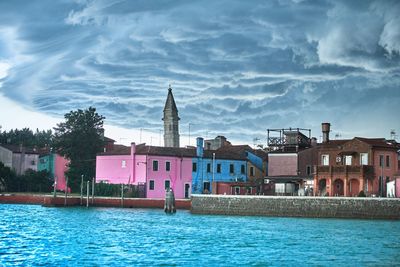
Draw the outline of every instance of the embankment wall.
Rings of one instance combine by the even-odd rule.
[[[400,199],[380,198],[320,197],[291,197],[269,196],[240,196],[218,195],[192,195],[192,199],[191,212],[197,214],[243,215],[266,216],[295,217],[339,218],[387,219],[400,219]]]
[[[164,208],[164,199],[154,199],[132,198],[126,198],[121,202],[121,198],[99,197],[95,197],[93,203],[91,197],[89,200],[89,206],[102,207],[113,207],[136,208]],[[60,195],[55,198],[51,195],[41,195],[19,194],[0,194],[0,203],[9,204],[32,204],[48,206],[64,206],[65,201],[64,197]],[[189,210],[191,205],[189,200],[177,199],[175,204],[177,209],[184,209]],[[71,197],[71,196],[67,198],[67,206],[79,206],[81,202],[79,197]],[[86,206],[86,198],[84,198],[81,205]]]

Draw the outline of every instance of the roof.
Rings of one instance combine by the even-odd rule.
[[[169,87],[168,92],[167,98],[164,109],[163,111],[170,110],[174,113],[176,113],[178,112],[176,104],[173,96],[171,87]]]
[[[22,151],[26,153],[27,154],[39,154],[39,152],[34,148],[24,147],[17,145],[5,144],[1,144],[0,146],[5,148],[13,152],[14,153],[21,153]]]
[[[113,149],[109,151],[97,154],[100,155],[130,155],[131,148],[130,146],[126,146],[117,144],[114,144]]]
[[[103,138],[104,142],[110,142],[114,143],[116,141],[112,139],[105,136]]]
[[[192,158],[196,157],[196,147],[183,148],[152,146],[146,146],[145,144],[141,144],[136,146],[136,154],[141,155],[154,155],[163,156],[184,157],[188,157]],[[255,152],[252,148],[247,145],[242,145],[238,146],[228,146],[222,147],[216,150],[204,150],[203,158],[213,158],[214,152],[217,159],[246,160],[247,158],[246,151]],[[99,155],[130,155],[131,149],[130,147],[121,145],[114,145],[114,149],[110,151],[97,154]]]
[[[343,145],[348,142],[356,140],[358,140],[367,144],[373,147],[388,148],[394,148],[398,147],[398,143],[394,141],[389,141],[384,138],[371,138],[355,137],[352,139],[332,140],[327,141],[329,142],[317,144],[321,148],[336,148]]]

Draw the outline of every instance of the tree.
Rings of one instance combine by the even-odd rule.
[[[81,175],[84,175],[84,179],[88,180],[95,176],[95,172],[96,154],[102,151],[103,147],[103,136],[104,132],[103,125],[103,121],[105,118],[97,113],[95,107],[89,107],[88,109],[84,110],[79,109],[75,111],[71,111],[64,115],[65,122],[59,123],[54,129],[55,133],[54,134],[53,144],[57,152],[70,160],[69,168],[66,174],[69,180],[69,186],[73,191],[77,191],[80,187]]]
[[[14,183],[15,185],[16,183],[16,175],[14,171],[10,168],[5,166],[1,161],[0,164],[0,191],[12,191]]]

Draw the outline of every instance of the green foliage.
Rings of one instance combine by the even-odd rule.
[[[37,128],[35,132],[28,128],[24,128],[21,130],[17,129],[8,131],[0,132],[0,143],[5,144],[9,144],[18,145],[22,144],[23,146],[32,147],[36,146],[40,148],[47,147],[51,147],[52,145],[53,135],[51,130],[44,131],[46,130],[39,131]]]
[[[95,175],[96,154],[102,151],[103,147],[103,132],[104,134],[103,123],[104,117],[98,114],[95,108],[89,107],[88,109],[84,110],[79,109],[75,111],[71,111],[64,115],[65,122],[60,123],[53,129],[55,130],[53,143],[57,152],[70,160],[69,169],[66,174],[69,179],[69,186],[73,192],[78,192],[80,189],[81,175],[84,175],[84,180],[91,180]]]
[[[41,171],[27,170],[24,175],[16,175],[15,172],[8,167],[4,166],[4,164],[0,162],[0,189],[4,191],[11,192],[51,192],[52,188],[53,180],[47,171]]]
[[[121,190],[122,188],[120,184],[109,184],[101,182],[96,184],[95,193],[96,196],[120,197],[121,197]],[[137,186],[131,185],[125,185],[124,188],[124,197],[127,198],[134,198],[139,196],[139,194]]]
[[[16,175],[14,171],[10,168],[5,166],[1,161],[0,164],[0,191],[9,191],[10,184],[14,182],[15,180]]]

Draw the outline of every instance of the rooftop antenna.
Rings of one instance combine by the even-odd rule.
[[[397,136],[395,129],[391,129],[390,134],[391,137],[390,137],[392,140],[396,140]]]
[[[339,133],[337,133],[336,132],[335,137],[336,140],[341,138],[343,136]]]
[[[261,140],[257,137],[256,137],[254,138],[253,139],[253,144],[255,149],[257,147],[255,146],[259,143],[257,142]]]

